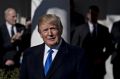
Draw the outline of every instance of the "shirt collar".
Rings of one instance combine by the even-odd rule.
[[[62,39],[61,39],[58,45],[57,45],[51,48],[54,50],[52,51],[57,50],[58,50],[62,42]],[[45,44],[45,49],[47,52],[50,48],[50,47]]]
[[[6,22],[6,26],[9,28],[13,27],[12,26],[10,23]]]

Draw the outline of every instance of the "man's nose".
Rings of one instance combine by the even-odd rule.
[[[18,20],[17,19],[17,17],[14,17],[14,21]]]
[[[49,28],[48,33],[50,35],[52,35],[52,32]]]

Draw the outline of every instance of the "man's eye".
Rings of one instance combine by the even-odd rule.
[[[58,30],[55,28],[51,28],[51,30]]]
[[[49,29],[44,29],[43,32],[47,32],[48,30]]]

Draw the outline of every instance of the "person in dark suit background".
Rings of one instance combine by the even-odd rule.
[[[23,49],[21,50],[24,50],[29,47],[30,47],[31,43],[30,40],[31,42],[31,32],[32,34],[31,29],[32,26],[31,17],[27,17],[24,31],[22,38],[23,39],[22,42],[23,43],[22,46]]]
[[[77,27],[73,36],[72,43],[74,45],[80,46],[80,47],[84,49],[87,56],[88,56],[89,62],[89,67],[91,74],[91,79],[104,79],[104,76],[106,72],[105,69],[105,62],[106,60],[112,52],[113,51],[111,37],[109,33],[108,28],[102,25],[97,22],[99,13],[99,9],[98,6],[94,5],[91,5],[88,10],[87,15],[86,13],[86,18],[87,22],[86,23],[82,25]]]
[[[16,22],[17,18],[15,9],[13,8],[7,8],[4,13],[5,17],[4,15],[5,19],[5,23],[3,23],[0,27],[0,34],[1,44],[0,46],[2,47],[2,51],[1,54],[2,52],[1,60],[3,60],[2,65],[2,66],[6,68],[13,67],[11,68],[18,67],[19,67],[19,61],[20,55],[23,50],[22,50],[23,48],[21,47],[22,41],[23,40],[22,37],[24,33],[24,30],[25,26],[21,24],[17,23]]]
[[[76,27],[81,25],[85,23],[85,19],[83,15],[75,10],[75,5],[74,0],[70,0],[70,43],[73,37],[74,32]]]
[[[86,58],[84,53],[82,49],[78,47],[69,45],[69,44],[65,42],[61,36],[63,29],[63,27],[59,17],[53,14],[45,14],[39,19],[38,30],[40,34],[43,39],[44,43],[30,48],[25,51],[23,56],[23,60],[20,69],[20,79],[87,79],[90,77],[87,75],[87,71],[86,67],[87,63],[87,58]],[[46,65],[46,63],[49,57],[49,55],[52,56],[51,59],[52,63],[48,65],[48,64]],[[50,55],[49,49],[53,49],[52,50],[53,53]],[[48,70],[46,73],[46,66],[48,66]]]
[[[21,48],[22,52],[20,58],[20,64],[21,64],[23,56],[23,51],[30,47],[31,45],[31,32],[32,34],[31,29],[32,26],[31,17],[27,17],[26,20],[24,32],[22,36],[22,41]]]
[[[120,79],[120,21],[116,21],[118,22],[114,22],[112,28],[111,33],[114,46],[115,49],[113,54],[112,55],[111,63],[113,64],[113,75],[114,79]]]

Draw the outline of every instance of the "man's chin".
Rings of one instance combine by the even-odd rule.
[[[51,42],[47,44],[49,47],[52,47],[56,45],[56,43],[52,42]]]

